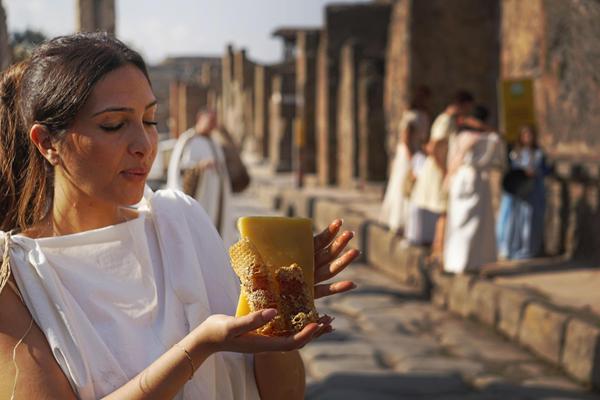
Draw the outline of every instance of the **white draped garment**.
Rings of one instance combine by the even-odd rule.
[[[235,224],[230,212],[231,185],[223,151],[220,144],[216,142],[216,138],[202,136],[197,134],[194,129],[189,129],[179,137],[172,152],[167,173],[167,188],[174,190],[182,190],[182,170],[193,167],[200,161],[214,160],[215,164],[214,168],[206,170],[203,174],[196,192],[193,196],[203,207],[219,231],[226,245],[232,245],[237,239]],[[218,220],[220,212],[221,221]]]
[[[503,144],[496,133],[484,134],[466,131],[459,134],[456,140],[456,149],[454,158],[450,160],[451,170],[456,170],[449,178],[449,199],[444,249],[444,269],[449,272],[459,273],[478,268],[488,263],[496,261],[497,256],[495,230],[495,223],[489,177],[489,170],[494,167],[502,167],[504,160]]]
[[[239,282],[232,271],[225,248],[209,218],[197,202],[180,192],[164,189],[155,193],[148,192],[139,208],[139,217],[117,225],[59,237],[33,239],[18,235],[12,236],[10,249],[12,271],[23,298],[35,321],[45,335],[54,356],[80,399],[97,399],[110,393],[127,382],[212,314],[234,315],[239,292]],[[181,400],[259,399],[250,356],[221,352],[209,357],[175,398]],[[7,235],[0,231],[0,250]]]
[[[411,155],[420,150],[421,146],[427,139],[429,127],[429,119],[424,111],[417,110],[407,110],[403,115],[402,119],[399,125],[399,131],[400,135],[404,134],[409,126],[412,127],[411,135],[408,139],[408,148],[406,143],[402,140],[398,140],[391,165],[389,181],[387,185],[383,202],[379,217],[379,221],[387,225],[391,230],[396,232],[405,226],[409,210],[409,198],[405,197],[404,188],[406,180],[411,172],[412,167],[411,162]]]

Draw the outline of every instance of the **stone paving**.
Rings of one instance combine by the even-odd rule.
[[[367,265],[357,264],[343,274],[343,279],[353,279],[360,286],[355,291],[328,299],[318,300],[317,309],[334,317],[335,332],[308,345],[301,352],[306,365],[308,386],[307,399],[315,400],[396,399],[600,399],[597,395],[587,392],[556,369],[538,360],[528,352],[481,325],[455,316],[434,306],[420,296],[414,288],[398,284]]]

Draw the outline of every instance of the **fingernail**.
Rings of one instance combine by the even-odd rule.
[[[261,312],[261,316],[265,319],[270,320],[276,316],[277,314],[277,310],[275,309],[266,309]]]

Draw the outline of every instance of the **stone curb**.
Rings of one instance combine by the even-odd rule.
[[[545,298],[526,290],[508,287],[496,284],[490,281],[466,275],[445,276],[436,271],[432,274],[433,288],[433,301],[437,305],[463,317],[473,319],[497,330],[510,340],[520,343],[542,359],[562,369],[573,378],[584,384],[600,389],[600,325],[596,322],[584,320],[573,311],[567,310],[550,303]]]
[[[522,289],[500,285],[486,279],[471,275],[447,275],[426,266],[424,261],[429,252],[427,248],[407,245],[402,239],[377,222],[369,220],[366,216],[352,208],[352,201],[343,201],[331,197],[308,194],[301,190],[269,188],[264,191],[262,186],[256,193],[260,200],[290,216],[300,216],[313,219],[316,229],[323,229],[335,218],[344,218],[344,228],[355,232],[355,246],[362,252],[362,261],[381,270],[401,282],[422,288],[424,297],[430,297],[433,303],[463,317],[475,320],[495,329],[508,339],[519,343],[546,361],[562,369],[573,378],[584,384],[600,389],[600,323],[584,320],[576,312],[558,307],[536,293]]]

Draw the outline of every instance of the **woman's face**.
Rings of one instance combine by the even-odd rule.
[[[140,201],[142,197],[146,179],[157,151],[156,108],[156,99],[144,74],[136,67],[129,64],[108,73],[95,85],[89,98],[58,146],[61,161],[56,172],[56,185],[66,185],[94,199],[119,205],[132,205]]]
[[[533,144],[533,139],[534,139],[532,131],[528,128],[523,128],[520,133],[520,139],[523,146],[532,146]]]

